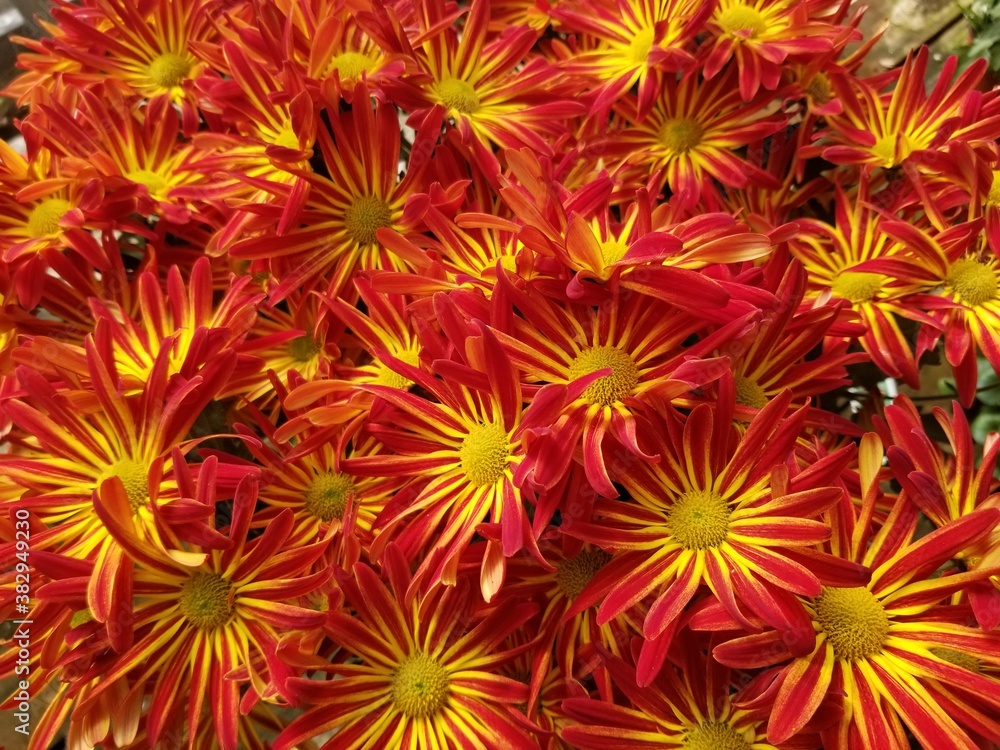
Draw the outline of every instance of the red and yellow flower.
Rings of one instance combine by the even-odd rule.
[[[610,155],[620,158],[621,171],[629,178],[645,182],[649,174],[659,175],[654,187],[667,186],[678,203],[691,209],[700,203],[713,211],[722,204],[716,181],[729,188],[743,188],[752,182],[777,188],[774,177],[737,155],[737,151],[778,131],[785,125],[785,117],[771,113],[769,100],[762,97],[749,104],[742,101],[731,74],[724,74],[707,81],[695,76],[687,76],[679,81],[665,80],[660,96],[647,116],[640,120],[636,102],[626,98],[616,108],[624,127],[607,146]]]
[[[280,633],[320,627],[327,614],[287,604],[286,599],[310,593],[330,577],[330,570],[310,574],[310,568],[323,551],[326,541],[286,550],[285,544],[293,527],[292,513],[286,511],[257,538],[247,538],[256,499],[256,479],[248,476],[236,490],[231,527],[216,548],[186,542],[182,561],[137,537],[132,529],[130,500],[120,479],[107,481],[95,495],[95,506],[110,535],[128,552],[124,564],[131,567],[131,610],[119,625],[135,631],[134,645],[120,654],[78,710],[85,710],[123,681],[130,687],[125,706],[150,695],[140,717],[151,745],[173,732],[192,743],[206,720],[214,724],[216,740],[224,750],[236,750],[238,741],[238,717],[242,705],[245,714],[257,701],[281,695],[290,670],[276,656]],[[100,648],[104,637],[97,631],[82,639],[74,648],[84,653]],[[194,502],[211,507],[214,503],[211,490],[202,490]],[[64,596],[72,593],[74,579],[68,579],[58,590]],[[241,698],[241,682],[250,684]]]
[[[836,556],[871,568],[871,581],[865,585],[824,587],[820,593],[803,599],[816,643],[806,654],[791,654],[781,634],[773,632],[744,636],[717,647],[713,653],[722,663],[741,668],[782,664],[770,678],[774,680],[765,703],[772,708],[766,737],[777,745],[795,736],[816,712],[833,701],[844,703],[841,718],[823,732],[824,745],[840,747],[866,742],[872,746],[907,747],[904,725],[923,747],[959,748],[976,746],[973,738],[984,737],[996,743],[1000,727],[988,717],[997,713],[997,677],[979,671],[979,663],[994,665],[1000,661],[1000,636],[967,625],[965,608],[947,605],[954,593],[989,574],[987,570],[935,575],[953,555],[982,539],[1000,520],[998,508],[981,508],[914,541],[919,508],[902,494],[882,527],[872,525],[877,492],[866,492],[861,508],[840,504],[842,534],[831,537],[830,548]],[[868,486],[877,474],[881,453],[881,443],[870,433],[861,444],[862,482]]]
[[[792,595],[817,596],[828,576],[850,584],[867,580],[863,567],[832,566],[833,556],[812,550],[832,533],[820,515],[843,499],[843,491],[832,484],[851,456],[847,448],[830,455],[806,472],[790,475],[788,463],[806,415],[804,408],[785,418],[790,396],[786,391],[761,409],[741,437],[732,424],[734,393],[724,389],[716,406],[698,405],[685,420],[670,414],[657,426],[665,444],[656,463],[636,462],[619,477],[631,500],[597,500],[590,522],[574,522],[565,532],[614,554],[614,559],[598,572],[575,603],[575,609],[600,601],[597,623],[604,624],[652,594],[654,598],[643,623],[644,642],[637,662],[639,683],[648,685],[661,669],[682,613],[705,583],[733,619],[752,632],[756,627],[747,617],[755,615],[779,630],[794,652],[809,652],[812,636],[802,631],[808,615]]]
[[[468,596],[468,588],[436,587],[416,597],[406,595],[411,586],[408,566],[399,550],[390,545],[383,557],[383,577],[364,564],[355,564],[353,577],[344,576],[340,583],[356,616],[345,611],[331,612],[326,628],[331,639],[358,658],[345,663],[331,663],[325,670],[335,678],[326,680],[290,679],[287,686],[298,701],[313,706],[288,726],[275,743],[275,750],[287,750],[332,730],[335,734],[322,747],[349,750],[378,746],[443,750],[447,748],[500,746],[523,750],[537,747],[524,720],[517,719],[515,705],[526,702],[528,687],[496,672],[517,654],[517,650],[501,648],[506,637],[535,613],[534,605],[522,603],[478,615]]]

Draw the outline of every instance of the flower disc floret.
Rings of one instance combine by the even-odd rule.
[[[464,114],[474,114],[480,107],[480,99],[474,87],[466,81],[455,79],[447,79],[436,84],[435,90],[440,100],[448,109],[452,109]]]
[[[500,424],[485,423],[473,426],[463,441],[459,450],[461,466],[471,484],[478,486],[492,486],[504,476],[510,454],[510,444],[507,432]]]
[[[647,60],[653,44],[655,34],[654,29],[649,27],[638,30],[628,48],[626,55],[627,59],[632,63],[637,65],[644,64]]]
[[[816,604],[817,621],[827,637],[837,658],[850,661],[864,659],[881,651],[889,629],[889,619],[881,602],[865,587],[847,588],[824,588]]]
[[[761,13],[754,8],[741,4],[736,4],[724,10],[717,18],[718,25],[728,34],[739,35],[751,39],[758,37],[767,30],[767,24]]]
[[[601,253],[605,264],[610,265],[622,259],[628,251],[628,244],[620,240],[612,240],[600,243]]]
[[[833,295],[853,303],[859,303],[870,302],[881,290],[886,279],[883,275],[868,272],[842,271],[834,280],[832,284]]]
[[[348,51],[335,56],[331,59],[327,74],[329,74],[336,70],[341,80],[351,79],[355,80],[374,66],[375,62],[371,57],[360,52]]]
[[[743,735],[729,724],[724,722],[706,722],[696,728],[685,733],[682,746],[687,750],[750,750],[751,745]]]
[[[297,362],[308,362],[318,355],[322,349],[318,341],[310,335],[303,335],[292,340],[289,344],[289,355]]]
[[[299,149],[300,146],[299,137],[291,126],[287,126],[282,128],[274,138],[273,143],[278,146],[291,149]]]
[[[182,586],[179,605],[181,612],[189,622],[200,628],[208,630],[222,626],[228,622],[233,613],[232,596],[232,584],[220,574],[202,571],[194,573]]]
[[[30,236],[34,238],[44,237],[56,234],[60,231],[59,223],[63,217],[72,207],[69,201],[59,198],[49,198],[36,205],[28,217],[27,229]]]
[[[594,576],[611,558],[610,553],[599,550],[584,550],[574,557],[565,559],[558,564],[555,576],[557,585],[562,593],[570,600],[574,599],[579,595]]]
[[[145,505],[149,498],[148,485],[148,469],[143,463],[129,458],[123,458],[111,465],[106,473],[105,478],[116,476],[121,480],[131,507],[134,512]]]
[[[660,130],[660,141],[667,150],[676,155],[684,154],[689,152],[700,144],[704,135],[704,128],[696,121],[689,118],[671,118],[666,121]]]
[[[407,389],[412,385],[412,381],[403,375],[400,374],[383,363],[379,363],[375,383],[381,385],[401,390]],[[416,351],[408,350],[396,352],[395,357],[401,361],[416,368],[419,364],[419,356]]]
[[[360,246],[367,246],[375,244],[377,240],[376,234],[378,229],[391,226],[391,211],[387,203],[380,198],[369,195],[361,195],[355,199],[345,213],[344,223],[348,236]]]
[[[153,171],[146,169],[141,169],[130,172],[126,175],[128,179],[147,188],[148,193],[152,196],[162,196],[167,190],[169,186],[166,180],[160,175]]]
[[[991,186],[987,196],[986,202],[988,206],[1000,206],[1000,170],[993,170],[992,177]]]
[[[709,490],[692,490],[681,495],[670,507],[665,525],[671,536],[687,550],[703,550],[721,545],[728,537],[731,508],[724,498]]]
[[[183,55],[173,52],[166,52],[153,59],[149,65],[148,74],[151,81],[156,85],[163,88],[170,88],[180,85],[189,75],[191,68],[191,62]]]
[[[611,374],[599,378],[588,386],[582,396],[592,403],[605,406],[610,406],[623,400],[632,394],[639,380],[639,372],[636,363],[628,353],[616,347],[603,345],[583,349],[569,368],[570,379],[575,379],[609,367]]]
[[[352,477],[344,473],[328,472],[316,477],[306,492],[304,506],[307,512],[324,522],[328,522],[342,517],[347,505],[348,499],[354,490],[354,482]]]
[[[418,652],[406,657],[395,671],[392,678],[391,694],[396,707],[401,713],[411,719],[417,719],[434,715],[443,708],[447,701],[449,692],[449,679],[447,670],[436,660],[427,654]]]
[[[962,302],[970,306],[977,306],[997,297],[998,287],[998,281],[995,273],[990,267],[972,258],[964,258],[953,264],[946,279],[946,284],[959,298]]]
[[[742,376],[735,376],[736,402],[740,405],[760,409],[767,405],[768,399],[763,388],[753,379]]]

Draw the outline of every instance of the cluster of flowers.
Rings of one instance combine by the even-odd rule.
[[[1000,96],[979,90],[985,61],[958,74],[952,58],[927,92],[925,48],[889,74],[857,75],[870,46],[844,0],[57,0],[47,38],[27,44],[12,92],[25,106],[22,153],[0,143],[0,533],[6,568],[0,579],[0,614],[9,619],[30,579],[30,693],[38,698],[31,747],[47,748],[65,732],[69,748],[603,748],[680,747],[696,750],[788,748],[981,748],[1000,741],[1000,496],[993,493],[998,441],[975,446],[962,408],[974,403],[979,359],[1000,367]],[[959,404],[924,416],[905,396],[884,407],[876,384],[889,377],[918,388],[921,364],[939,355],[953,367]],[[14,675],[18,649],[0,654],[0,676]]]

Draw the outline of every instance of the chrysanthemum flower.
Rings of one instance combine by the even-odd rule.
[[[533,257],[517,239],[518,224],[506,217],[483,213],[464,213],[450,220],[437,207],[429,206],[423,214],[422,221],[435,237],[433,241],[424,236],[408,238],[399,235],[385,240],[392,253],[404,259],[416,270],[417,274],[404,274],[393,279],[393,287],[417,295],[428,295],[435,292],[464,287],[478,287],[487,297],[491,294],[498,276],[498,266],[527,279],[533,276]],[[378,280],[382,288],[387,288],[387,279],[384,275]]]
[[[272,375],[285,382],[292,371],[309,380],[328,377],[340,354],[339,344],[343,328],[331,315],[317,288],[307,286],[290,292],[279,305],[259,306],[256,320],[245,339],[238,347],[241,354],[263,360],[263,368],[245,370],[227,383],[223,395],[240,396],[255,403],[262,409],[275,409],[279,406],[271,379]]]
[[[192,133],[198,128],[194,92],[189,83],[200,74],[202,66],[193,49],[194,43],[215,41],[216,29],[209,0],[179,3],[168,0],[145,0],[137,5],[119,0],[93,0],[80,7],[70,5],[53,7],[52,15],[65,33],[42,43],[50,56],[76,62],[81,68],[67,73],[68,80],[84,89],[106,80],[127,92],[147,99],[166,94],[176,104],[180,105],[185,133]]]
[[[39,101],[24,129],[25,137],[30,143],[38,142],[59,158],[61,171],[71,178],[79,179],[96,178],[110,197],[119,189],[126,195],[138,195],[136,211],[147,216],[158,216],[175,224],[184,224],[197,216],[196,200],[210,197],[211,193],[196,165],[202,154],[191,145],[180,141],[180,122],[178,114],[167,96],[154,97],[144,104],[135,106],[112,86],[96,86],[80,93],[78,102]]]
[[[180,373],[187,378],[194,377],[202,366],[227,349],[241,343],[257,316],[256,306],[263,296],[249,289],[249,277],[235,279],[221,299],[213,301],[212,272],[207,258],[200,258],[191,269],[187,285],[182,279],[182,271],[176,266],[169,267],[164,285],[153,272],[141,272],[134,282],[134,296],[124,291],[118,296],[123,303],[134,300],[135,304],[125,308],[115,300],[89,299],[89,311],[94,319],[94,338],[97,348],[113,358],[122,393],[129,396],[139,394],[149,381],[161,352],[167,352],[166,378]],[[89,366],[83,340],[78,345],[37,335],[17,353],[20,360],[30,364],[38,371],[58,375],[60,370],[70,370],[85,381],[89,376]],[[258,363],[254,360],[237,366],[239,370],[257,372]]]
[[[839,323],[840,312],[836,306],[802,307],[806,289],[806,274],[799,262],[778,256],[782,263],[770,266],[776,270],[785,269],[775,293],[779,303],[775,311],[765,313],[760,326],[747,336],[732,342],[717,353],[731,357],[735,386],[737,409],[759,409],[786,390],[791,390],[793,403],[800,404],[806,400],[834,390],[849,383],[846,366],[867,359],[863,352],[847,353],[848,340],[830,337],[830,330]],[[828,424],[833,415],[812,413],[810,420],[823,419]],[[823,351],[817,356],[810,355],[821,340],[824,344]]]
[[[492,527],[481,563],[481,587],[484,598],[490,602],[504,582],[506,559],[526,547],[540,557],[526,511],[520,475],[525,457],[525,437],[530,431],[553,423],[563,391],[553,388],[551,402],[542,398],[534,409],[525,410],[519,379],[507,355],[486,326],[480,326],[479,335],[470,336],[467,329],[452,330],[452,342],[461,354],[461,361],[438,360],[434,367],[443,377],[434,377],[397,360],[392,365],[437,402],[422,395],[375,384],[364,387],[385,402],[373,409],[367,429],[397,455],[346,458],[341,466],[356,476],[397,476],[410,478],[410,483],[386,509],[378,524],[375,554],[391,539],[396,539],[409,558],[421,559],[415,575],[416,585],[455,584],[460,557],[484,525]],[[464,328],[451,305],[439,307],[438,315]],[[393,362],[388,353],[374,352],[383,362]]]
[[[552,154],[551,142],[566,132],[567,120],[586,111],[582,104],[572,100],[571,92],[554,67],[543,58],[529,53],[538,35],[528,27],[509,28],[493,39],[487,38],[491,4],[486,0],[473,0],[460,34],[450,23],[449,8],[443,0],[417,0],[414,5],[422,43],[414,49],[414,58],[421,75],[385,84],[386,90],[401,108],[412,113],[408,123],[419,130],[436,105],[442,106],[478,168],[494,177],[499,170],[499,163],[491,148],[494,144],[502,148],[518,148],[526,146],[539,153]]]
[[[420,367],[421,341],[416,331],[417,322],[407,304],[407,298],[401,295],[380,294],[372,290],[371,277],[360,273],[354,282],[368,315],[338,298],[325,300],[326,316],[337,320],[350,331],[340,338],[341,358],[322,372],[302,372],[307,380],[293,388],[283,402],[284,411],[309,409],[303,417],[310,423],[319,426],[339,425],[368,412],[374,396],[357,386],[378,385],[406,390],[413,386],[413,381],[395,369],[390,362],[380,361],[373,353],[377,351],[387,352],[393,359],[413,367]],[[279,439],[291,433],[300,421],[294,417],[278,431]]]
[[[1000,259],[990,248],[986,238],[973,236],[969,242],[955,243],[945,249],[943,262],[935,266],[934,286],[938,287],[934,295],[922,295],[916,299],[916,306],[930,313],[943,327],[945,357],[952,366],[960,399],[967,409],[974,402],[978,371],[978,354],[982,353],[995,369],[1000,369]],[[962,229],[958,225],[950,230],[957,233]],[[976,223],[967,226],[978,228]]]
[[[92,235],[92,231],[108,225],[117,212],[118,205],[110,201],[107,207],[101,207],[101,191],[92,183],[88,184],[63,175],[53,154],[46,149],[39,149],[28,161],[4,142],[0,142],[0,255],[13,284],[13,288],[23,308],[30,309],[37,305],[51,253],[70,248],[99,270],[106,270],[111,266],[101,247]]]
[[[611,750],[625,746],[638,749],[673,748],[691,750],[776,750],[764,737],[766,710],[737,708],[733,704],[733,692],[736,681],[730,670],[704,654],[696,642],[686,644],[687,648],[675,650],[678,666],[664,669],[653,683],[645,684],[637,680],[636,670],[620,658],[607,655],[606,665],[619,689],[632,707],[584,698],[570,698],[563,702],[563,710],[578,723],[563,728],[560,736],[574,747],[583,750]]]
[[[568,74],[595,81],[593,111],[606,115],[611,106],[625,93],[637,86],[638,118],[645,117],[660,92],[661,80],[658,74],[687,70],[694,66],[694,58],[686,48],[703,28],[704,20],[711,11],[711,5],[693,0],[573,0],[562,2],[553,12],[562,31],[576,34],[580,49],[561,62]]]
[[[928,437],[917,409],[906,396],[900,396],[884,411],[894,444],[887,451],[894,478],[901,484],[908,496],[936,526],[941,527],[972,513],[979,508],[1000,507],[1000,495],[995,493],[996,483],[994,476],[1000,442],[994,437],[986,442],[978,469],[975,461],[976,451],[967,419],[958,402],[953,402],[952,417],[939,407],[933,408],[933,415],[947,439],[952,454],[946,457],[939,446]],[[990,579],[969,584],[965,591],[981,626],[989,631],[1000,627],[1000,577],[995,576]],[[989,565],[989,558],[1000,550],[1000,529],[994,529],[973,547],[956,552],[953,558],[971,569],[983,564]]]
[[[602,625],[651,594],[655,597],[643,624],[644,641],[638,661],[639,683],[648,684],[661,668],[681,614],[703,583],[707,585],[732,617],[749,630],[755,629],[746,614],[757,615],[783,632],[794,652],[809,652],[813,638],[801,630],[808,616],[790,593],[817,596],[827,575],[854,585],[867,579],[861,567],[832,566],[833,557],[809,549],[829,537],[831,528],[818,517],[843,497],[843,491],[832,484],[851,455],[847,448],[829,456],[808,471],[790,476],[785,467],[806,416],[804,408],[785,418],[791,396],[786,392],[763,407],[740,438],[732,423],[734,393],[722,392],[717,406],[698,405],[684,421],[671,415],[658,426],[665,444],[656,463],[637,462],[619,477],[631,497],[631,501],[596,501],[592,522],[574,522],[565,532],[615,554],[614,560],[600,570],[574,605],[576,609],[601,600],[597,622]]]
[[[346,3],[341,0],[305,0],[291,4],[280,0],[258,0],[239,29],[222,29],[229,41],[245,47],[253,59],[261,61],[272,71],[291,72],[315,96],[333,101],[343,98],[348,104],[352,101],[356,84],[364,81],[372,92],[381,92],[384,82],[400,77],[412,64],[406,57],[412,50],[404,28],[394,13],[400,8],[366,2]]]
[[[836,192],[836,222],[835,226],[812,219],[803,219],[799,224],[801,232],[790,245],[791,253],[802,262],[809,275],[808,297],[813,299],[834,297],[849,301],[868,330],[859,340],[875,364],[889,376],[901,378],[914,387],[919,387],[916,353],[901,325],[900,318],[936,327],[936,322],[915,304],[907,304],[906,298],[934,287],[946,262],[942,243],[951,244],[948,235],[931,236],[929,231],[880,214],[868,204],[867,183],[862,182],[857,195],[851,199],[839,186]]]
[[[506,298],[521,315],[509,316],[510,327],[496,333],[529,384],[567,384],[603,371],[575,399],[562,406],[559,417],[536,445],[537,456],[528,478],[538,488],[550,489],[565,475],[578,449],[583,449],[579,459],[594,490],[606,496],[616,496],[603,449],[607,437],[638,461],[652,458],[638,441],[640,405],[660,399],[668,401],[715,380],[726,367],[727,362],[706,355],[747,323],[741,318],[686,348],[685,341],[704,328],[704,321],[662,302],[630,291],[614,295],[598,308],[571,303],[559,303],[536,290],[518,288],[505,278],[502,282]]]
[[[743,188],[751,182],[773,187],[779,186],[771,175],[738,156],[737,150],[774,133],[784,126],[785,118],[771,115],[769,99],[761,98],[749,103],[743,102],[735,86],[734,75],[730,73],[706,81],[697,76],[688,76],[677,82],[669,80],[664,82],[661,95],[647,117],[639,121],[636,106],[627,100],[615,108],[627,126],[607,144],[609,156],[621,158],[625,173],[641,171],[642,181],[648,173],[660,173],[660,181],[656,187],[666,184],[679,203],[691,208],[703,199],[710,209],[721,203],[714,180],[729,188]]]
[[[852,77],[834,77],[831,81],[844,112],[828,117],[829,129],[822,152],[823,158],[836,164],[859,164],[871,168],[891,168],[901,165],[913,154],[926,149],[940,150],[951,138],[969,141],[993,141],[1000,135],[1000,112],[994,112],[995,107],[973,119],[969,117],[970,97],[986,69],[983,61],[976,60],[953,81],[958,63],[954,55],[947,60],[930,94],[925,89],[926,72],[929,55],[927,47],[922,47],[915,55],[909,54],[891,94],[883,94],[871,83]],[[925,168],[931,164],[925,160]]]
[[[288,164],[298,169],[307,169],[316,135],[317,121],[312,100],[301,82],[289,73],[277,74],[250,56],[236,42],[226,41],[220,48],[226,64],[226,79],[203,76],[197,82],[198,90],[204,94],[201,107],[219,117],[238,132],[220,132],[222,127],[197,134],[193,141],[202,152],[196,167],[207,176],[224,173],[230,184],[225,197],[246,196],[255,192],[254,180],[292,182],[297,178],[281,165]],[[213,198],[220,197],[220,186],[213,184]]]
[[[28,750],[49,750],[64,732],[70,743],[94,746],[111,734],[110,717],[120,709],[125,701],[127,689],[124,684],[114,686],[106,694],[109,699],[76,714],[67,727],[67,718],[97,683],[101,670],[108,666],[107,654],[99,652],[67,656],[74,629],[92,620],[85,604],[66,600],[50,601],[35,596],[29,611],[15,614],[15,576],[13,570],[4,574],[0,588],[0,610],[5,618],[30,620],[31,647],[26,659],[15,641],[4,638],[4,651],[0,657],[0,674],[5,684],[0,710],[9,711],[17,710],[21,679],[28,683],[30,695],[45,699],[44,710],[32,714],[32,730],[26,744]],[[88,575],[92,566],[84,561],[70,560],[40,551],[30,556],[30,579],[37,592],[49,584],[48,563],[52,561],[61,575]],[[128,722],[117,722],[112,736],[119,745],[126,745],[135,731]],[[11,560],[21,559],[13,556],[15,532],[11,515],[9,534],[7,528],[0,530],[0,538],[11,545]],[[33,531],[42,530],[44,525],[32,522]]]
[[[844,7],[842,3],[829,0],[809,0],[805,3],[794,0],[720,0],[708,20],[707,28],[714,36],[704,60],[704,77],[713,78],[734,58],[739,74],[739,90],[744,101],[751,101],[761,86],[772,91],[777,88],[785,65],[791,60],[804,60],[833,51],[835,40],[842,35],[836,18],[826,18]]]
[[[344,470],[342,463],[345,458],[389,456],[383,447],[372,438],[341,436],[333,438],[327,433],[315,431],[298,434],[296,442],[283,445],[280,453],[266,444],[250,445],[251,452],[263,468],[260,501],[264,506],[255,511],[252,527],[265,528],[287,508],[293,511],[295,524],[289,538],[290,543],[307,544],[336,533],[346,520],[363,540],[369,541],[375,520],[397,491],[401,489],[406,480],[393,476],[357,477]],[[271,444],[280,445],[275,438],[273,425],[258,425]]]
[[[336,103],[328,107],[331,129],[320,128],[317,141],[328,176],[310,172],[297,173],[309,190],[303,207],[290,200],[291,189],[273,182],[260,185],[283,200],[252,208],[257,215],[244,229],[254,235],[229,247],[232,257],[267,261],[273,273],[281,280],[270,296],[275,303],[292,289],[322,277],[329,280],[333,290],[349,295],[348,281],[355,270],[377,268],[402,270],[406,267],[380,244],[376,233],[384,227],[409,232],[416,226],[418,218],[403,210],[408,198],[423,187],[440,126],[441,110],[426,119],[411,148],[404,177],[399,177],[401,135],[395,107],[384,103],[373,104],[360,84],[349,112],[339,112]]]
[[[327,749],[350,750],[371,747],[422,748],[440,750],[456,747],[503,747],[519,750],[537,748],[537,742],[525,731],[526,721],[517,719],[515,705],[527,701],[527,686],[496,673],[518,651],[500,648],[507,636],[535,613],[534,605],[523,603],[493,609],[482,618],[476,616],[466,588],[436,587],[410,601],[405,592],[411,588],[409,568],[401,553],[391,545],[383,557],[384,577],[389,586],[367,565],[354,565],[354,578],[342,577],[341,585],[356,616],[343,612],[331,612],[326,628],[330,638],[357,657],[357,661],[330,665],[326,671],[335,677],[326,681],[290,678],[287,685],[298,702],[314,706],[288,726],[275,743],[275,750],[288,750],[331,729],[336,734],[322,746]]]
[[[953,594],[986,575],[986,570],[936,576],[938,569],[960,550],[969,548],[991,531],[1000,518],[1000,509],[983,508],[913,541],[919,508],[904,495],[898,499],[883,527],[873,527],[874,493],[868,493],[860,510],[841,504],[843,532],[831,539],[831,550],[844,559],[862,563],[872,569],[870,584],[857,586],[825,586],[820,594],[803,600],[815,635],[815,647],[807,654],[790,654],[780,634],[772,632],[742,637],[716,647],[713,653],[720,662],[740,668],[755,668],[792,660],[768,675],[775,683],[760,700],[771,707],[767,735],[771,743],[783,743],[794,737],[826,701],[844,701],[842,718],[823,733],[824,745],[838,747],[867,744],[874,747],[908,747],[903,724],[923,747],[972,748],[979,733],[996,743],[1000,737],[996,723],[987,718],[1000,706],[997,678],[979,672],[978,663],[1000,663],[1000,636],[967,626],[964,609],[945,606]],[[861,444],[862,473],[874,477],[881,457],[881,443],[870,434]]]
[[[545,681],[553,664],[566,679],[594,678],[602,695],[612,696],[611,678],[604,668],[597,646],[618,657],[628,653],[626,646],[634,635],[640,633],[644,611],[641,604],[604,624],[597,623],[597,607],[591,606],[581,612],[570,614],[573,603],[593,577],[612,559],[611,555],[592,545],[584,545],[563,535],[561,543],[546,539],[539,545],[550,569],[527,557],[510,560],[508,571],[511,580],[503,589],[504,597],[512,601],[538,601],[542,609],[540,619],[532,630],[537,642],[528,655],[530,659],[529,680],[531,691],[528,707],[529,716],[541,704]]]
[[[193,542],[186,545],[184,563],[139,539],[132,530],[130,501],[119,478],[104,484],[94,503],[108,532],[127,552],[126,565],[133,565],[131,626],[135,632],[135,644],[118,658],[86,700],[85,706],[95,701],[120,680],[127,680],[133,696],[152,691],[142,718],[150,745],[173,732],[192,741],[205,721],[212,722],[219,745],[226,750],[237,749],[240,705],[247,711],[261,698],[274,699],[290,672],[276,657],[279,633],[320,627],[327,615],[286,603],[315,589],[330,577],[330,570],[309,574],[310,568],[323,551],[325,542],[289,549],[285,548],[293,523],[290,511],[277,518],[259,538],[247,539],[256,499],[256,479],[248,477],[238,487],[233,504],[233,519],[222,549],[206,549]],[[95,635],[75,646],[85,652],[100,646],[100,637]],[[242,697],[237,671],[245,672],[251,689]],[[59,589],[64,594],[72,579]]]
[[[134,515],[150,529],[154,519],[151,507],[171,486],[172,449],[185,439],[192,424],[233,369],[233,351],[219,357],[197,377],[168,391],[166,374],[170,351],[162,350],[140,395],[122,398],[117,387],[118,378],[113,361],[89,341],[85,344],[88,369],[86,379],[67,369],[60,372],[63,388],[57,388],[31,369],[23,366],[17,370],[22,393],[3,405],[24,435],[25,452],[3,455],[4,473],[26,491],[18,503],[50,528],[33,536],[32,543],[37,550],[54,550],[77,558],[87,557],[109,538],[106,530],[94,512],[91,495],[105,480],[116,476],[125,487]]]

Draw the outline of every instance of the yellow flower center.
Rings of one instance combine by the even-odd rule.
[[[169,186],[168,182],[160,175],[153,171],[146,169],[131,171],[125,177],[134,182],[145,186],[150,196],[159,197],[164,196]]]
[[[59,223],[62,218],[72,207],[69,201],[59,198],[48,198],[35,206],[28,218],[27,227],[28,234],[35,239],[59,233],[61,229]]]
[[[376,61],[371,57],[360,52],[351,51],[338,54],[332,58],[326,75],[330,75],[336,70],[341,81],[358,79],[374,65]]]
[[[468,82],[456,79],[448,79],[435,84],[435,91],[439,99],[448,109],[457,111],[463,114],[473,114],[480,108],[480,99],[474,87]]]
[[[601,345],[584,349],[577,356],[569,368],[570,379],[575,379],[609,367],[611,374],[599,378],[589,385],[583,393],[583,397],[593,404],[610,406],[623,400],[631,395],[639,380],[638,368],[631,356],[617,347]]]
[[[872,153],[880,159],[886,167],[890,167],[896,164],[896,133],[879,138],[871,148]],[[901,156],[905,156],[905,148]]]
[[[986,202],[988,206],[1000,206],[1000,170],[995,170],[993,173],[991,186],[987,198]]]
[[[837,659],[853,661],[865,658],[881,651],[889,626],[889,618],[880,601],[866,587],[840,588],[824,588],[816,604],[817,621],[827,637]]]
[[[619,240],[612,239],[601,243],[601,252],[603,260],[606,265],[612,264],[622,259],[626,253],[628,249],[627,243]]]
[[[148,73],[150,80],[157,86],[163,88],[170,88],[180,85],[188,75],[191,69],[191,63],[189,59],[182,55],[172,52],[167,52],[158,56],[149,64]]]
[[[471,484],[478,486],[493,485],[503,477],[506,471],[510,454],[510,442],[506,431],[501,424],[480,424],[472,427],[463,441],[459,451],[461,466]]]
[[[668,510],[665,525],[671,537],[688,550],[702,550],[719,546],[727,539],[731,509],[725,499],[710,490],[692,490],[681,495]]]
[[[726,722],[706,722],[684,734],[682,748],[686,750],[750,750],[751,744],[746,737]]]
[[[762,14],[754,8],[741,4],[734,4],[722,11],[717,18],[718,25],[728,34],[738,35],[750,39],[756,38],[767,30],[767,24]]]
[[[643,28],[636,32],[629,46],[625,55],[626,59],[631,63],[635,65],[640,65],[646,62],[653,43],[655,34],[653,28]]]
[[[103,477],[105,480],[115,475],[120,479],[123,485],[133,513],[137,511],[146,504],[149,499],[148,484],[148,467],[142,463],[130,458],[123,458],[111,465]]]
[[[767,405],[768,399],[763,388],[754,380],[743,376],[738,375],[735,377],[736,397],[736,402],[740,405],[760,409]]]
[[[998,281],[993,269],[986,265],[972,258],[962,258],[952,265],[946,280],[946,284],[962,302],[970,306],[976,306],[997,298],[998,288]]]
[[[322,351],[322,347],[316,339],[308,335],[304,335],[293,339],[289,343],[289,355],[297,362],[305,363],[310,361],[314,358]]]
[[[500,255],[499,261],[502,268],[512,273],[517,273],[517,257],[513,255]],[[489,266],[491,268],[495,267],[495,263]]]
[[[558,566],[555,577],[559,590],[569,599],[575,599],[601,568],[613,557],[602,550],[585,551],[580,552],[576,557],[564,559]]]
[[[412,385],[412,381],[391,369],[387,365],[379,363],[378,368],[378,372],[374,382],[377,384],[401,390],[407,389]],[[413,367],[417,367],[419,363],[419,354],[415,351],[410,350],[400,351],[395,353],[396,358]]]
[[[298,135],[294,131],[290,125],[281,129],[273,140],[273,144],[279,146],[286,148],[298,150],[300,148]]]
[[[842,271],[834,279],[832,283],[832,292],[836,296],[854,303],[862,303],[871,301],[881,289],[886,279],[884,275],[866,272]]]
[[[943,660],[972,672],[981,672],[981,667],[980,662],[975,656],[952,649],[943,647],[935,647],[930,649],[931,653]]]
[[[232,596],[233,590],[232,585],[220,573],[196,572],[182,585],[179,606],[181,612],[190,623],[204,629],[213,629],[227,623],[233,612]]]
[[[391,226],[392,216],[390,206],[379,197],[368,195],[361,195],[356,198],[345,213],[344,222],[347,233],[358,245],[365,246],[372,245],[377,242],[376,233],[378,229]]]
[[[675,155],[685,154],[696,147],[701,143],[705,131],[698,122],[689,118],[672,118],[665,122],[660,132],[660,141],[667,150]]]
[[[348,475],[342,473],[326,472],[328,473],[316,476],[305,494],[304,508],[308,513],[324,522],[328,522],[342,517],[351,492],[355,490],[353,479]]]
[[[405,658],[393,673],[391,688],[391,694],[397,710],[410,719],[418,719],[435,714],[443,708],[447,702],[449,691],[449,678],[447,670],[435,659],[421,652],[417,652]]]
[[[833,90],[828,77],[823,72],[818,72],[810,80],[806,88],[806,94],[819,104],[824,104],[830,101],[833,97]]]

